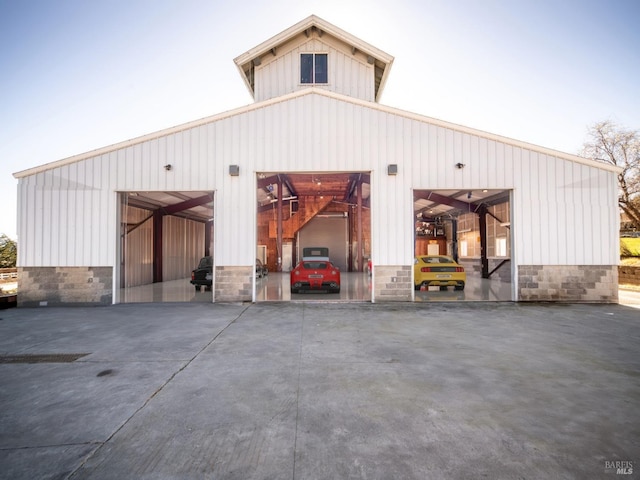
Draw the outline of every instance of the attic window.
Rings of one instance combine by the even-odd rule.
[[[303,84],[324,84],[328,83],[328,56],[326,53],[322,54],[311,54],[303,53],[301,56],[300,66],[301,64],[301,71],[300,82]]]

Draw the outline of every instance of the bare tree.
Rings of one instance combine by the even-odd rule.
[[[584,146],[582,154],[587,158],[617,166],[622,168],[622,172],[618,175],[619,193],[618,203],[622,211],[626,214],[636,230],[640,231],[640,132],[632,130],[627,130],[608,120],[596,124],[588,129],[588,139]]]

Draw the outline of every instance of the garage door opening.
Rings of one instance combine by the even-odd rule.
[[[509,190],[480,189],[476,190],[414,190],[414,216],[415,262],[413,270],[415,301],[422,302],[455,301],[510,301],[514,300],[511,219],[512,211]],[[437,257],[448,257],[452,262]]]
[[[213,251],[213,192],[141,192],[123,192],[119,194],[120,229],[118,255],[118,287],[116,291],[116,303],[161,302],[211,302],[214,296],[211,288],[191,284],[191,273],[203,257],[211,256]]]
[[[266,264],[270,274],[262,278],[255,278],[255,301],[307,300],[328,301],[371,301],[370,278],[367,271],[368,261],[371,255],[370,198],[370,172],[336,173],[332,172],[284,173],[257,173],[256,185],[257,191],[257,257]],[[341,270],[341,293],[311,292],[290,294],[290,272],[302,258],[304,247],[328,247],[330,260]]]

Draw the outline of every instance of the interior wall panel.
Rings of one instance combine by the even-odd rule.
[[[125,275],[125,286],[126,288],[149,284],[153,283],[153,220],[150,216],[150,211],[128,206],[125,212],[125,221],[127,228],[130,232],[125,236],[124,251]]]
[[[190,220],[174,216],[165,216],[163,219],[163,281],[182,279],[190,278],[191,271],[198,263],[204,252],[204,224]]]

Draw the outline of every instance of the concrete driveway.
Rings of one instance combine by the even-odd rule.
[[[0,479],[394,479],[550,479],[617,478],[618,468],[630,468],[633,473],[622,478],[640,478],[640,316],[637,309],[618,305],[516,304],[512,303],[404,304],[278,303],[251,304],[143,304],[88,308],[10,309],[0,313]]]

